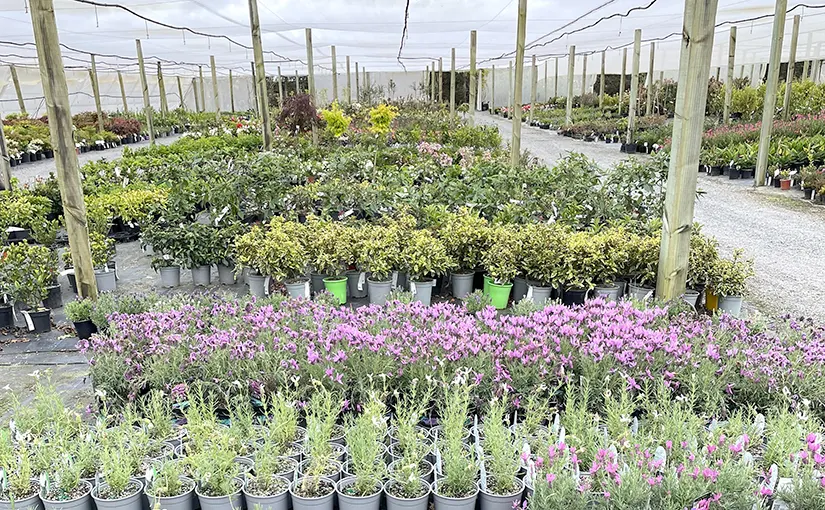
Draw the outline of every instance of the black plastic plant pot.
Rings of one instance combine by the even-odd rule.
[[[13,307],[10,305],[2,305],[0,308],[0,328],[8,328],[14,326],[14,318]]]
[[[579,305],[584,304],[588,292],[587,289],[566,289],[563,294],[563,304],[570,306]]]
[[[85,340],[90,338],[92,334],[97,333],[98,330],[94,323],[90,320],[85,320],[87,321],[75,322],[73,323],[77,336],[81,340]]]
[[[775,188],[780,188],[781,186],[781,179],[777,177],[776,176],[773,180],[773,184]]]
[[[741,171],[737,168],[730,168],[729,173],[729,179],[733,180],[742,178],[741,177]]]
[[[70,287],[74,294],[78,293],[77,289],[76,278],[74,272],[71,272],[66,275],[69,282]]]
[[[718,166],[712,166],[711,169],[710,175],[713,176],[718,176],[722,175],[723,170],[722,167]]]
[[[811,200],[812,196],[813,190],[812,188],[807,188],[803,190],[805,200]]]
[[[47,297],[43,301],[43,305],[45,308],[52,309],[60,308],[63,306],[62,297],[62,290],[60,285],[57,285],[48,287],[48,293]]]
[[[36,334],[46,333],[51,331],[51,310],[45,309],[46,310],[30,311],[28,312],[33,328],[29,331]]]
[[[628,143],[630,144],[625,144],[625,148],[624,152],[628,154],[635,154],[637,151],[637,144],[633,143]]]

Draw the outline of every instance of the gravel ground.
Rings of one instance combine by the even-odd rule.
[[[773,188],[752,188],[753,181],[730,180],[723,176],[712,177],[702,174],[699,178],[698,188],[705,193],[696,202],[695,219],[703,225],[704,232],[715,237],[719,242],[722,253],[728,257],[735,248],[743,248],[747,257],[754,259],[756,276],[750,280],[747,300],[762,313],[774,315],[785,313],[809,317],[825,323],[825,307],[822,303],[825,296],[825,285],[820,280],[825,271],[825,208],[802,200],[802,192],[794,190],[783,192]],[[581,152],[603,165],[609,165],[628,157],[620,153],[616,145],[589,143],[558,136],[553,132],[525,126],[522,130],[522,148],[551,164],[569,151]],[[511,136],[511,123],[499,117],[482,114],[476,118],[482,122],[498,126],[505,140]]]
[[[46,178],[51,173],[56,173],[55,159],[46,159],[36,162],[24,164],[11,169],[12,177],[17,178],[21,184],[31,184],[39,177]],[[114,159],[120,157],[125,147],[136,148],[144,147],[149,145],[149,141],[143,141],[136,144],[122,145],[119,147],[102,151],[96,151],[78,154],[79,162],[81,166],[87,162],[105,159]],[[156,139],[157,144],[167,145],[177,140],[182,135],[172,135],[172,136]]]

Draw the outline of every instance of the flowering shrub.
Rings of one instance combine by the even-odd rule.
[[[309,393],[308,380],[315,378],[339,387],[352,399],[360,402],[371,379],[386,378],[389,389],[403,388],[413,380],[466,367],[483,376],[474,391],[487,395],[492,387],[524,396],[541,384],[566,383],[585,373],[591,382],[618,392],[648,390],[662,384],[677,394],[688,392],[695,397],[695,407],[717,416],[729,401],[765,406],[791,398],[818,401],[823,397],[822,384],[825,329],[788,319],[769,328],[724,316],[717,320],[677,314],[666,308],[637,309],[630,303],[607,303],[596,299],[577,309],[555,305],[525,316],[498,316],[491,307],[472,314],[463,307],[446,303],[425,307],[417,303],[345,309],[304,301],[227,300],[203,297],[183,299],[151,312],[110,316],[111,334],[79,343],[91,359],[91,371],[96,387],[104,389],[112,399],[129,400],[147,387],[166,389],[196,380],[210,380],[230,394],[236,391],[236,381],[270,388],[295,377],[298,392]]]

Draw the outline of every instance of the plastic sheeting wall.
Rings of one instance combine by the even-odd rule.
[[[15,66],[27,112],[30,116],[38,117],[46,114],[39,68]],[[66,69],[66,76],[69,93],[72,114],[96,110],[90,74],[86,71]],[[123,103],[117,72],[98,70],[98,79],[100,90],[101,107],[106,112],[123,111]],[[0,66],[0,113],[6,115],[20,111],[18,100],[9,66]],[[233,76],[235,111],[255,109],[254,86],[250,76]],[[140,76],[133,73],[122,73],[126,98],[129,111],[138,111],[143,109],[143,98]],[[164,74],[164,85],[169,109],[175,109],[181,105],[176,76]],[[181,77],[185,108],[191,111],[195,110],[194,76]],[[228,76],[218,76],[218,83],[221,111],[229,111],[231,107]],[[147,74],[151,105],[159,111],[161,105],[159,82],[156,74]],[[207,111],[214,111],[214,96],[211,75],[205,68],[204,75],[205,106]]]

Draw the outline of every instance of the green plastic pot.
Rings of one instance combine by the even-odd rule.
[[[347,277],[333,277],[329,278],[324,278],[323,281],[326,290],[333,294],[338,300],[339,304],[345,304],[347,301]]]
[[[483,294],[485,295],[489,295],[490,284],[491,285],[493,281],[491,277],[485,274],[484,277]]]
[[[510,295],[513,285],[512,283],[504,284],[497,284],[491,281],[488,284],[488,294],[491,298],[492,304],[498,310],[504,309],[507,307]]]

